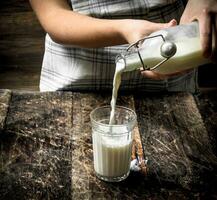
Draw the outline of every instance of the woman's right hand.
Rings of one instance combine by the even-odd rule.
[[[145,20],[140,20],[129,19],[125,20],[125,24],[123,21],[123,25],[121,28],[122,34],[125,39],[127,43],[131,44],[134,43],[140,39],[141,39],[147,36],[156,31],[167,28],[173,26],[177,25],[177,21],[174,19],[167,23],[156,23]]]
[[[141,39],[147,36],[156,31],[167,28],[173,26],[177,25],[177,21],[174,19],[167,23],[155,23],[144,20],[132,20],[132,22],[128,21],[128,26],[124,27],[123,28],[123,34],[127,43],[131,44],[134,43],[140,39]],[[163,75],[152,71],[145,71],[141,70],[141,75],[147,78],[153,79],[156,80],[162,80],[170,77],[173,76],[179,75],[181,73],[176,73]]]

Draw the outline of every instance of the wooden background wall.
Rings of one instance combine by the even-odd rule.
[[[45,34],[31,9],[30,5],[28,0],[5,0],[1,1],[0,8],[0,88],[19,89],[34,90],[38,90],[39,78],[43,53],[44,49],[44,38]]]
[[[0,88],[16,89],[29,90],[38,90],[40,72],[44,48],[44,38],[45,34],[35,16],[29,4],[29,0],[5,0],[1,1],[0,8]],[[205,66],[199,68],[199,85],[202,87],[217,87],[217,80],[216,75],[214,72],[217,65],[211,65],[203,67]]]

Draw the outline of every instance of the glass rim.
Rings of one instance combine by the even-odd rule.
[[[136,112],[133,110],[127,107],[121,106],[116,106],[116,108],[119,108],[130,111],[132,114],[133,112],[133,117],[128,123],[118,124],[107,124],[96,121],[93,117],[94,112],[95,112],[100,109],[107,108],[109,108],[111,111],[111,106],[107,106],[109,105],[105,106],[98,107],[91,111],[90,116],[91,122],[92,120],[95,124],[108,127],[118,127],[125,126],[129,124],[131,124],[135,121],[136,123],[137,117]]]

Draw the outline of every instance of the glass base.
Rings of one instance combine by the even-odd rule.
[[[104,176],[99,174],[96,172],[95,173],[98,178],[104,181],[109,182],[119,182],[124,180],[129,176],[130,170],[129,172],[121,176],[115,177]]]

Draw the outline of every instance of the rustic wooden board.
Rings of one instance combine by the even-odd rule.
[[[0,9],[1,13],[4,12],[10,12],[8,11],[15,12],[24,12],[29,10],[30,9],[30,5],[28,1],[24,0],[9,0],[7,1],[2,1],[1,4]]]
[[[72,97],[71,93],[56,92],[58,93],[23,93],[13,93],[4,131],[0,133],[0,186],[0,199],[71,199],[71,169],[72,149],[71,136],[72,132],[71,117],[71,113]]]
[[[4,1],[1,3],[0,10],[1,14],[0,21],[0,88],[27,90],[37,91],[38,89],[41,66],[44,49],[44,40],[45,34],[30,6],[29,1],[23,0],[10,0],[8,1]]]
[[[200,112],[208,134],[211,142],[211,144],[210,144],[216,156],[217,156],[217,133],[216,135],[217,129],[217,88],[216,90],[212,90],[207,92],[204,92],[197,96],[195,96],[196,101],[198,108]]]
[[[11,91],[9,90],[1,90],[0,88],[0,131],[4,129],[5,122],[7,114],[10,101],[11,97]]]
[[[135,96],[135,106],[133,96],[121,96],[118,100],[118,104],[136,109],[141,137],[148,163],[148,176],[140,172],[132,172],[126,180],[120,183],[106,183],[96,178],[93,169],[93,163],[91,130],[89,114],[96,107],[110,104],[110,94],[85,94],[66,92],[57,92],[53,93],[12,93],[9,110],[4,127],[0,132],[0,199],[101,199],[181,199],[216,198],[214,187],[217,181],[216,176],[216,158],[211,149],[211,142],[193,97],[186,94],[163,95]]]
[[[177,184],[187,189],[191,190],[195,188],[200,189],[203,191],[215,189],[212,186],[212,180],[214,183],[217,179],[217,159],[212,150],[211,147],[212,142],[209,137],[196,104],[192,95],[188,94],[176,94],[172,95],[156,95],[145,97],[137,96],[135,102],[142,141],[146,155],[148,159],[148,172],[150,177],[157,179],[159,183],[166,183]]]

